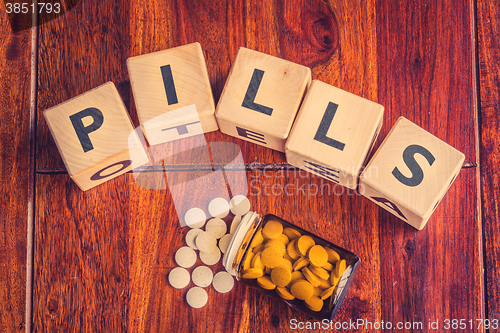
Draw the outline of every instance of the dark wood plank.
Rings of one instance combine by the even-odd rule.
[[[26,287],[26,271],[28,204],[29,186],[32,182],[30,159],[30,122],[31,30],[26,30],[13,33],[6,13],[2,9],[0,16],[0,90],[0,113],[2,117],[0,124],[0,212],[0,234],[2,238],[0,242],[0,305],[0,332],[23,332],[25,325]]]
[[[487,310],[486,317],[493,319],[500,319],[500,289],[497,282],[500,277],[500,241],[500,212],[498,206],[500,195],[498,174],[499,170],[498,159],[500,155],[499,143],[500,139],[498,128],[500,119],[499,112],[500,88],[498,84],[500,77],[499,73],[500,55],[500,41],[497,35],[500,27],[500,1],[484,1],[480,0],[477,4],[479,72],[481,112],[481,148],[481,180],[484,232],[485,264],[487,301],[486,306]]]
[[[476,89],[473,35],[473,5],[471,1],[458,3],[450,1],[441,2],[411,1],[386,2],[380,1],[377,5],[378,66],[379,102],[387,108],[382,136],[389,130],[399,116],[403,115],[464,153],[467,161],[476,163],[477,109],[475,94]],[[478,168],[463,169],[453,185],[423,230],[419,232],[384,212],[380,213],[380,239],[382,302],[382,318],[403,322],[422,322],[424,331],[429,331],[427,321],[461,319],[469,320],[484,318],[484,309],[481,236],[481,221],[478,211]],[[467,331],[483,331],[476,327]]]

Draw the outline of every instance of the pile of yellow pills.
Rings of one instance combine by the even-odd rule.
[[[261,226],[255,233],[241,262],[239,272],[239,278],[250,281],[254,280],[256,285],[263,289],[273,291],[283,299],[288,301],[301,300],[304,306],[315,312],[319,312],[330,303],[330,298],[334,293],[342,275],[346,269],[347,264],[333,248],[316,243],[314,238],[308,235],[304,235],[298,230],[288,226],[284,226],[281,222],[271,218]]]

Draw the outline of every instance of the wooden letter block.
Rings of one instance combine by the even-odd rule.
[[[134,129],[127,111],[113,83],[109,82],[45,111],[44,115],[69,174],[79,187],[84,191],[109,180],[138,166],[145,164],[148,160],[145,150],[137,133]]]
[[[383,106],[320,81],[314,80],[305,98],[286,144],[286,154],[287,162],[295,166],[352,189],[356,188],[358,181],[358,176],[365,162],[368,153],[377,137],[382,125]]]
[[[309,68],[275,57],[255,51],[240,47],[237,54],[216,110],[216,116],[221,132],[236,137],[283,152],[285,143],[305,92],[311,80],[311,72]]]
[[[214,114],[215,107],[204,56],[199,43],[193,43],[153,53],[133,57],[126,60],[139,120],[144,131],[146,137],[151,145],[163,143],[203,133],[217,130],[218,126]]]
[[[359,189],[360,193],[419,230],[423,228],[440,201],[443,197],[460,171],[465,157],[462,153],[403,117],[400,117],[361,175]]]

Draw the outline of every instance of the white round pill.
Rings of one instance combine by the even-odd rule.
[[[241,215],[236,215],[233,219],[231,223],[230,230],[230,234],[234,234],[236,230],[236,229],[241,221],[242,217]]]
[[[197,236],[195,240],[196,245],[198,248],[200,252],[204,252],[209,253],[214,251],[214,249],[217,249],[217,239],[210,233],[204,231]]]
[[[178,265],[182,267],[187,268],[192,267],[196,262],[197,257],[195,251],[189,247],[185,246],[184,246],[177,250],[177,251],[175,255],[175,260]]]
[[[200,308],[206,305],[206,304],[208,300],[208,295],[206,291],[202,288],[198,287],[191,287],[193,288],[189,289],[186,295],[186,299],[188,304],[193,308]]]
[[[205,264],[211,266],[211,265],[215,265],[219,261],[221,257],[221,253],[219,249],[219,248],[216,247],[212,252],[200,252],[200,260]]]
[[[247,213],[250,210],[251,206],[249,199],[246,196],[242,195],[236,195],[231,199],[230,204],[230,208],[231,212],[235,215],[243,215]]]
[[[227,231],[227,226],[225,222],[222,219],[218,218],[212,218],[206,223],[205,227],[205,231],[211,233],[214,237],[218,239],[222,237]]]
[[[229,204],[227,200],[223,198],[219,197],[212,200],[209,204],[208,208],[209,212],[212,217],[217,217],[222,218],[226,217],[229,213]]]
[[[188,271],[184,268],[178,267],[176,267],[169,273],[168,278],[169,282],[171,286],[177,289],[181,289],[186,287],[189,284],[190,280],[190,275]]]
[[[184,219],[186,224],[191,228],[202,228],[206,221],[206,216],[205,212],[201,209],[195,207],[188,210],[185,214]]]
[[[206,287],[210,285],[212,281],[213,277],[213,273],[211,269],[209,267],[205,266],[198,266],[193,270],[192,275],[192,280],[194,284],[200,287]]]
[[[215,290],[220,293],[226,293],[230,291],[233,288],[234,284],[234,278],[229,273],[225,272],[219,272],[214,276],[212,284]]]
[[[226,253],[227,248],[231,240],[232,236],[232,234],[226,234],[220,238],[219,243],[218,245],[222,253]]]
[[[187,245],[194,250],[198,250],[198,248],[196,245],[195,240],[198,235],[204,232],[203,230],[199,229],[192,229],[188,231],[185,237],[185,240]]]

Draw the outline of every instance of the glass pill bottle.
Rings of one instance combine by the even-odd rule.
[[[331,320],[339,308],[353,279],[360,260],[356,255],[300,228],[270,213],[261,218],[257,213],[249,211],[242,219],[231,240],[224,256],[223,264],[227,271],[243,283],[308,314],[316,318]]]

